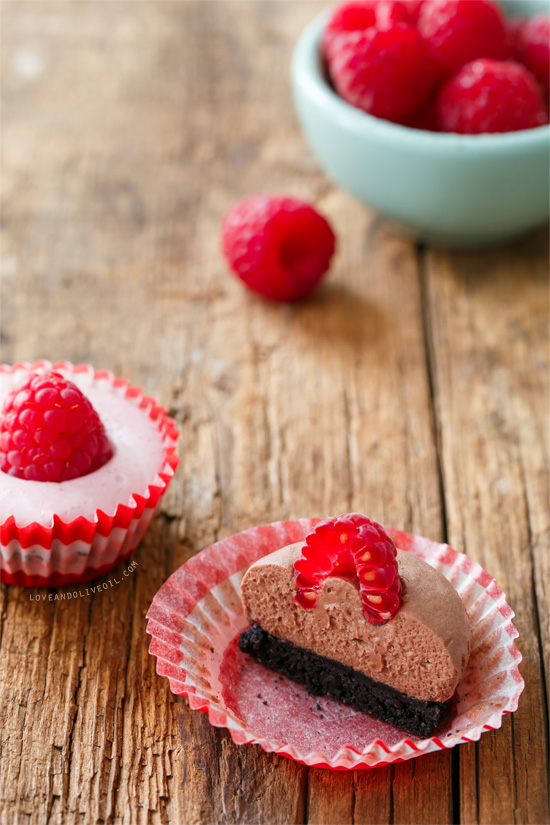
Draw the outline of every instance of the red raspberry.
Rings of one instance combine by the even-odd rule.
[[[101,421],[89,401],[75,385],[55,371],[31,375],[7,395],[0,416],[0,469],[7,474],[28,480],[58,482],[67,481],[90,473],[104,465],[112,457],[112,449]]]
[[[407,24],[411,22],[410,13],[407,4],[404,0],[378,0],[376,11],[376,22],[377,28],[389,28],[398,23],[403,23]]]
[[[523,35],[523,30],[527,21],[527,18],[515,16],[507,19],[506,21],[508,33],[508,37],[511,53],[511,59],[521,62],[522,60],[521,54],[522,48],[521,42]]]
[[[411,23],[417,24],[419,17],[421,7],[426,0],[402,0],[406,5],[409,14],[409,18]]]
[[[332,47],[339,35],[355,31],[365,30],[373,27],[384,28],[390,26],[396,22],[409,22],[409,12],[405,2],[398,0],[349,0],[336,8],[332,15],[323,32],[321,47],[322,54],[328,61],[332,52]]]
[[[511,22],[511,32],[519,61],[525,64],[539,82],[547,99],[550,92],[550,16],[543,14],[539,14],[525,20],[516,20]]]
[[[382,30],[374,28],[342,35],[335,40],[329,65],[329,71],[337,91],[347,102],[375,116],[394,121],[399,121],[411,114],[427,102],[437,82],[437,76],[426,45],[414,27],[398,23]]]
[[[335,236],[329,222],[307,202],[289,197],[252,196],[234,203],[222,222],[222,246],[227,261],[238,276],[254,291],[269,299],[279,301],[295,301],[311,293],[328,268],[335,249]]]
[[[511,56],[505,20],[497,4],[489,0],[425,0],[421,7],[418,22],[418,30],[428,43],[432,55],[439,65],[443,75],[448,78],[467,63],[482,57],[504,60]]]
[[[338,7],[333,13],[322,34],[321,51],[324,58],[329,61],[334,42],[341,34],[353,31],[364,30],[375,26],[376,20],[375,10],[376,0],[353,0]]]
[[[300,558],[294,564],[296,585],[298,589],[295,601],[306,609],[315,607],[317,596],[327,576],[358,575],[364,615],[370,624],[384,623],[394,616],[401,606],[402,585],[398,575],[395,545],[382,526],[360,514],[353,513],[320,522],[308,536]]]
[[[525,67],[512,61],[502,62],[484,59],[467,64],[440,89],[437,101],[437,111],[440,128],[444,131],[466,134],[497,133],[533,128],[548,123],[548,118],[540,90],[535,80]]]

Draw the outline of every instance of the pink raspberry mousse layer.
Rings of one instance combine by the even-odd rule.
[[[113,449],[113,457],[103,466],[89,475],[61,483],[24,480],[0,471],[0,525],[13,516],[19,528],[35,522],[50,529],[55,514],[67,522],[80,517],[94,522],[97,510],[113,516],[119,503],[129,504],[133,494],[143,495],[163,467],[164,451],[162,437],[154,421],[141,409],[109,387],[100,388],[88,385],[88,376],[71,375],[70,379],[75,382],[89,399],[104,425]],[[0,373],[0,408],[6,395],[14,385],[14,375]]]
[[[445,702],[451,698],[461,678],[469,656],[469,623],[463,604],[453,587],[439,572],[414,555],[397,549],[399,575],[404,586],[403,605],[391,620],[381,625],[369,624],[364,616],[358,582],[351,577],[328,577],[323,583],[315,608],[307,610],[295,602],[294,562],[301,556],[303,543],[296,543],[265,556],[249,568],[242,582],[242,599],[247,618],[271,635],[347,666],[419,700]]]

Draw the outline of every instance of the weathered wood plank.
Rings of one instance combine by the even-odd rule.
[[[548,467],[548,328],[547,239],[543,232],[503,251],[453,255],[431,252],[426,255],[427,308],[448,528],[449,543],[476,559],[496,578],[516,612],[515,623],[520,633],[519,646],[524,658],[520,669],[527,684],[517,712],[498,732],[484,734],[478,745],[469,746],[462,760],[462,810],[464,822],[497,823],[514,822],[537,823],[548,821],[547,746],[547,722],[541,654],[548,646],[547,603],[542,601],[548,580]]]
[[[395,766],[385,766],[374,770],[357,772],[357,782],[355,792],[355,802],[353,823],[372,823],[372,825],[379,825],[396,821],[393,814],[392,779],[395,770]]]
[[[454,822],[452,783],[452,760],[450,752],[441,752],[408,761],[401,766],[396,766],[396,775],[392,785],[393,805],[393,821],[397,823],[436,825],[442,822]],[[432,779],[437,775],[437,783]]]
[[[322,769],[311,768],[308,775],[308,796],[307,821],[316,825],[339,825],[339,823],[354,821],[354,794],[356,783],[356,772],[333,772]]]
[[[186,419],[181,450],[188,459],[182,481],[173,485],[162,507],[177,520],[169,538],[160,520],[137,558],[147,558],[153,570],[138,569],[139,585],[116,604],[109,602],[107,623],[104,603],[86,600],[62,629],[75,651],[64,642],[64,668],[70,676],[69,702],[50,701],[45,708],[52,730],[30,750],[29,759],[44,764],[28,789],[24,763],[10,752],[12,775],[4,773],[14,814],[26,811],[36,822],[68,816],[89,821],[196,821],[200,782],[183,783],[184,772],[191,773],[166,683],[153,675],[154,661],[147,656],[143,617],[154,592],[190,549],[194,551],[234,528],[235,518],[225,499],[222,519],[220,484],[229,492],[238,483],[217,410],[234,392],[223,360],[204,355],[203,323],[217,323],[207,305],[224,296],[228,275],[220,265],[216,239],[220,214],[234,194],[201,202],[209,186],[215,190],[214,156],[225,169],[224,136],[219,132],[217,104],[223,102],[236,131],[241,113],[230,111],[248,76],[239,70],[240,53],[215,25],[209,36],[210,14],[192,4],[149,6],[139,4],[131,21],[126,3],[97,7],[52,2],[12,10],[12,26],[6,30],[8,74],[35,127],[35,144],[24,148],[37,159],[33,200],[17,196],[27,171],[19,162],[21,132],[15,112],[7,136],[6,201],[11,204],[6,268],[3,359],[46,356],[90,361],[127,375],[173,407],[174,414]],[[221,737],[211,810],[215,820],[254,817],[258,809],[277,811],[277,821],[299,821],[304,812],[305,770],[285,760],[235,746],[207,724],[207,735],[214,743]],[[219,336],[230,336],[242,303],[238,285],[220,312]],[[13,66],[29,65],[28,53],[33,47],[45,54],[41,77],[14,78]],[[265,491],[260,488],[244,516],[248,523],[277,516],[262,511]],[[224,50],[219,61],[198,60],[205,37]],[[25,263],[23,292],[9,288],[23,277],[16,252],[26,247],[37,250]],[[53,614],[43,629],[38,657],[43,657],[50,637],[59,635]],[[26,615],[18,612],[18,651],[28,650]],[[24,719],[13,716],[9,743],[16,751]],[[34,660],[25,658],[18,682],[25,685]],[[57,743],[54,769],[42,758],[53,742]],[[48,192],[59,190],[64,194],[48,213]],[[31,738],[37,720],[28,717],[25,737]],[[256,457],[251,451],[242,470],[244,479]],[[90,69],[100,95],[89,95]],[[242,353],[229,352],[245,361],[250,354],[245,340]],[[71,99],[83,101],[74,121]],[[239,73],[226,72],[222,66],[233,61]],[[17,306],[25,310],[25,324],[18,323]],[[174,551],[175,532],[186,545]],[[64,313],[55,309],[62,289]],[[103,50],[111,55],[109,64],[98,57]],[[243,364],[245,380],[254,369]],[[252,22],[245,31],[252,45]],[[240,6],[243,20],[251,7]],[[50,788],[48,776],[60,774]]]
[[[182,747],[183,785],[181,789],[184,821],[190,825],[202,825],[206,823],[257,823],[259,815],[274,825],[303,822],[306,808],[307,768],[275,754],[266,754],[257,746],[242,748],[234,746],[228,733],[211,727],[206,715],[190,710],[185,700],[177,706]]]

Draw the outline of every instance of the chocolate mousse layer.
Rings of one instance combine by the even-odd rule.
[[[258,624],[254,624],[240,635],[239,648],[264,666],[306,686],[308,693],[315,696],[326,696],[397,727],[407,733],[423,738],[430,737],[443,718],[447,703],[428,702],[410,697],[402,692],[376,681],[348,666],[306,650],[287,641],[282,641],[265,632]]]
[[[445,703],[451,698],[466,666],[469,653],[469,622],[460,598],[450,583],[437,571],[416,556],[398,550],[397,555],[400,576],[404,585],[404,603],[396,615],[384,625],[370,625],[363,614],[358,582],[352,578],[327,577],[313,609],[305,609],[295,602],[294,562],[301,554],[302,544],[298,543],[281,549],[263,558],[250,567],[242,581],[242,600],[248,620],[278,642],[286,642],[362,674],[372,680],[425,703]]]

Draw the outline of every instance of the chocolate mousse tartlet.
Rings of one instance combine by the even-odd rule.
[[[398,549],[382,526],[357,513],[321,521],[302,543],[292,544],[266,556],[251,566],[242,580],[242,599],[250,627],[241,634],[238,647],[266,667],[305,685],[311,695],[327,696],[391,724],[412,735],[429,738],[440,723],[467,664],[469,652],[469,622],[463,605],[455,589],[440,573],[418,557]]]

